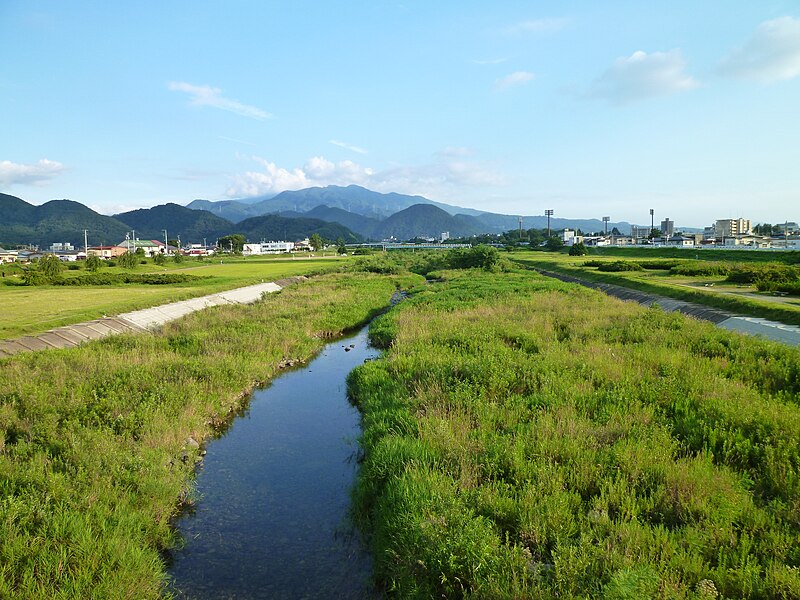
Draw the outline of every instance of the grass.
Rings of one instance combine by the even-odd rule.
[[[521,272],[491,274],[474,270],[438,273],[442,281],[431,284],[372,323],[371,336],[388,348],[384,358],[360,366],[349,378],[350,393],[362,411],[364,460],[354,495],[356,517],[371,534],[376,574],[392,598],[800,598],[800,350],[729,333],[683,316],[619,301],[588,289]]]
[[[290,276],[307,274],[326,269],[336,264],[332,258],[294,259],[253,257],[233,259],[227,258],[199,263],[189,259],[178,265],[170,263],[163,267],[151,264],[138,266],[133,273],[185,273],[204,277],[196,281],[159,286],[133,284],[129,285],[68,287],[62,286],[19,286],[19,277],[7,276],[0,281],[6,285],[0,285],[0,339],[11,338],[45,331],[52,328],[181,300]],[[104,267],[100,272],[118,273],[131,272],[117,267]],[[64,271],[65,278],[80,275],[87,271]]]
[[[283,358],[308,358],[330,338],[367,321],[386,305],[395,290],[419,282],[419,276],[383,276],[360,273],[322,276],[274,294],[253,305],[212,307],[165,326],[158,334],[114,336],[73,349],[25,353],[0,361],[0,598],[158,598],[165,594],[166,573],[161,551],[178,543],[170,523],[182,505],[191,501],[191,478],[199,450],[186,443],[190,436],[201,442],[221,429],[244,406],[249,390],[274,376]]]
[[[739,314],[769,319],[787,324],[800,325],[800,299],[776,297],[768,293],[758,293],[756,289],[728,282],[724,273],[716,274],[712,273],[718,265],[730,266],[734,264],[719,260],[709,261],[696,260],[688,257],[680,263],[688,269],[695,265],[694,271],[701,271],[704,265],[708,274],[700,276],[673,274],[668,270],[650,269],[629,271],[603,272],[590,265],[621,262],[616,254],[608,258],[588,257],[571,257],[563,254],[530,252],[526,253],[515,253],[512,257],[521,265],[565,274],[589,281],[605,282],[713,307]],[[650,251],[639,250],[635,255],[629,249],[630,261],[655,263],[660,261],[671,265],[676,261],[666,258],[651,258]],[[698,255],[719,259],[716,252],[707,251]],[[756,252],[732,252],[728,254],[753,256]],[[771,258],[777,253],[768,253]]]

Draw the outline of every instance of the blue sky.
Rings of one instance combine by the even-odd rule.
[[[1,0],[0,15],[0,190],[36,204],[67,197],[107,214],[170,202],[185,204],[196,198],[230,199],[326,184],[358,184],[378,191],[420,194],[443,202],[509,214],[540,214],[551,207],[557,216],[649,223],[649,210],[687,226],[703,226],[718,218],[740,217],[771,223],[800,220],[800,3],[775,1],[569,2],[386,2],[148,1],[135,2]]]

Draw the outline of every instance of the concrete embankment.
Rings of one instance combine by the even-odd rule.
[[[262,283],[182,301],[130,312],[111,317],[106,317],[87,322],[56,328],[43,333],[9,340],[0,340],[0,358],[21,352],[60,348],[74,347],[88,341],[123,333],[139,333],[149,331],[194,312],[213,306],[232,304],[247,304],[255,302],[261,298],[263,294],[275,292],[307,278],[298,276]]]
[[[566,282],[579,284],[605,293],[623,300],[634,301],[646,306],[656,305],[668,312],[679,312],[703,320],[709,321],[722,328],[746,334],[760,336],[789,345],[800,346],[800,328],[766,319],[736,315],[719,309],[627,288],[612,284],[584,280],[564,274],[537,269],[538,273]]]

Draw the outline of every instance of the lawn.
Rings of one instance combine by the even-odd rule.
[[[192,259],[176,265],[170,262],[162,267],[149,263],[130,271],[115,267],[102,268],[99,273],[184,273],[201,277],[196,281],[167,285],[149,285],[127,284],[111,286],[33,286],[9,285],[20,281],[19,275],[4,277],[0,286],[0,340],[45,331],[52,328],[199,296],[294,275],[308,274],[335,266],[337,258],[298,258],[294,259],[263,257],[208,259],[201,263]],[[67,270],[63,274],[66,278],[86,274],[85,270],[75,271]]]

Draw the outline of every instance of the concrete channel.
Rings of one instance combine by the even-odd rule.
[[[540,274],[570,283],[574,283],[601,291],[611,296],[624,300],[637,302],[645,306],[656,304],[666,312],[678,312],[699,319],[711,322],[720,327],[728,330],[761,337],[793,346],[800,346],[800,327],[785,324],[765,319],[738,315],[710,307],[644,292],[612,284],[584,280],[564,274],[536,269]]]
[[[6,340],[0,340],[0,358],[23,352],[62,348],[74,347],[88,341],[123,333],[140,333],[152,331],[165,324],[194,312],[213,306],[236,304],[249,304],[257,301],[266,293],[273,293],[306,279],[302,275],[253,285],[191,299],[121,314],[116,316],[56,328],[43,333]]]

